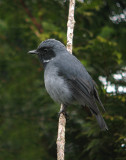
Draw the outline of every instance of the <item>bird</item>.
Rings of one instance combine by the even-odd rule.
[[[103,110],[105,111],[105,109],[99,97],[99,96],[98,92],[96,88],[96,84],[81,62],[73,55],[68,52],[64,44],[59,41],[55,39],[48,39],[42,42],[41,42],[37,49],[29,51],[28,53],[30,54],[34,54],[38,55],[38,57],[43,66],[44,70],[44,79],[45,87],[48,93],[53,100],[59,103],[64,105],[60,111],[60,113],[66,114],[66,108],[67,106],[76,102],[80,105],[88,108],[91,114],[95,116],[98,123],[102,131],[103,130],[108,130],[108,129],[107,125],[102,116],[98,107],[97,103],[99,103]]]

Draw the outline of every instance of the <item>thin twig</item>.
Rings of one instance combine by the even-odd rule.
[[[57,160],[64,160],[64,156],[65,157],[64,155],[65,141],[65,131],[66,121],[66,117],[61,113],[59,118],[58,129],[57,144]],[[70,0],[69,9],[68,21],[67,26],[67,49],[72,55],[72,50],[73,36],[74,26],[75,22],[74,17],[75,1],[76,0]],[[61,109],[59,110],[62,110],[63,106],[63,104],[61,104]]]
[[[75,22],[74,17],[75,4],[75,0],[70,0],[69,11],[68,21],[67,26],[67,49],[72,55],[72,51],[73,37],[74,26]]]
[[[66,118],[64,115],[64,114],[61,113],[59,118],[58,129],[57,144],[57,160],[64,160],[64,155],[65,141],[65,132]],[[61,111],[63,107],[63,104],[61,104]]]
[[[43,29],[40,23],[38,23],[36,19],[32,14],[26,5],[24,0],[20,0],[20,2],[25,11],[31,20],[32,22],[41,34],[43,31]]]

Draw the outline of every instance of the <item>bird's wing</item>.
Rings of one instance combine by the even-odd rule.
[[[94,94],[95,98],[97,101],[101,106],[104,112],[105,112],[105,109],[101,101],[97,90],[95,86],[96,86],[96,84],[93,80],[94,84]]]
[[[80,79],[71,77],[70,79],[67,79],[67,81],[69,85],[70,89],[71,89],[73,94],[72,94],[74,99],[76,99],[81,105],[86,104],[94,114],[98,114],[99,112],[99,110],[96,104],[94,95],[93,90],[89,83],[84,79],[78,78]]]
[[[95,101],[96,100],[100,103],[104,110],[104,108],[102,104],[98,95],[98,93],[95,87],[94,81],[93,80],[86,70],[85,68],[80,62],[77,58],[72,55],[68,54],[68,55],[62,57],[62,61],[57,62],[58,64],[58,65],[56,64],[59,70],[59,76],[62,76],[69,85],[68,85],[72,92],[73,98],[75,99],[82,105],[86,104],[90,109],[92,112],[96,114],[99,113],[99,110]]]
[[[69,54],[64,55],[59,57],[59,60],[58,57],[54,63],[55,67],[57,67],[59,76],[62,76],[68,85],[68,86],[72,93],[73,98],[77,101],[82,105],[84,105],[88,106],[91,112],[92,113],[94,114],[101,129],[106,130],[104,129],[108,129],[108,128],[102,116],[101,115],[97,105],[95,101],[96,100],[100,103],[103,108],[104,110],[104,108],[101,102],[93,80],[84,67],[77,58],[73,56],[68,53]]]

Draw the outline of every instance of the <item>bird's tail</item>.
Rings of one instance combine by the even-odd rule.
[[[95,114],[95,116],[99,125],[102,130],[108,130],[107,124],[106,123],[100,113],[96,114],[98,115]]]

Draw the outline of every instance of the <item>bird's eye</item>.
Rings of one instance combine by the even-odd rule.
[[[44,54],[46,54],[48,50],[46,49],[43,50]]]

